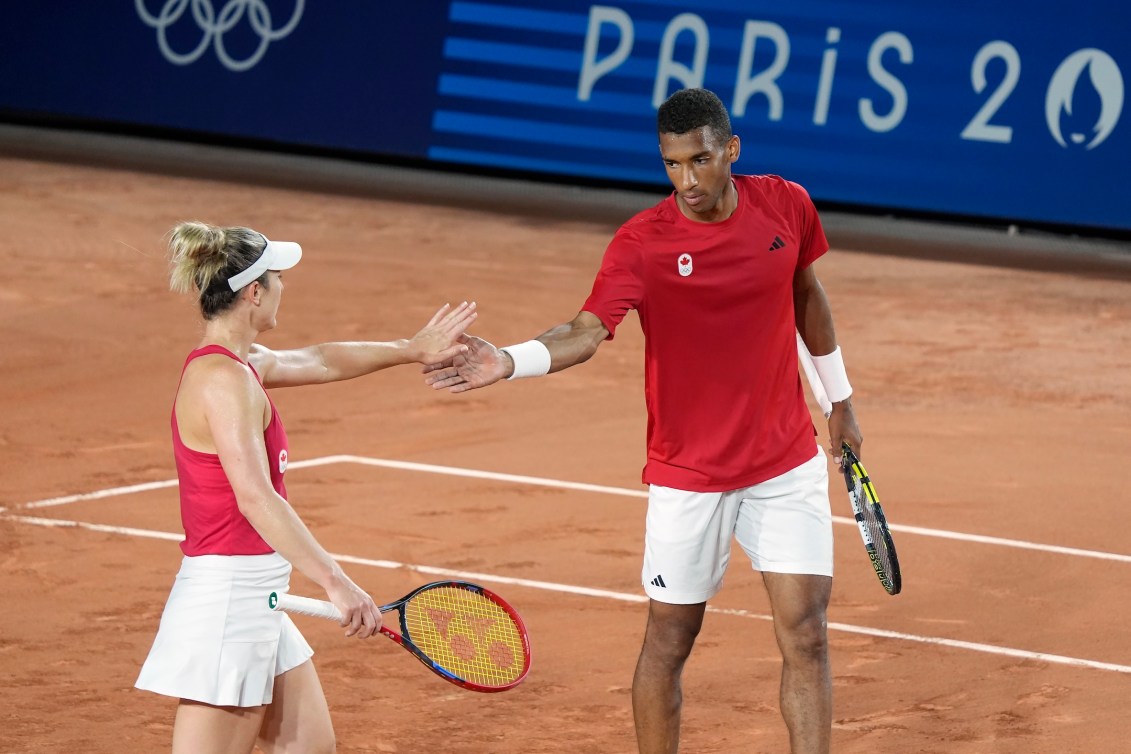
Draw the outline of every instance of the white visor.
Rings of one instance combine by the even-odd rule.
[[[301,245],[294,242],[286,242],[272,241],[263,236],[265,247],[263,253],[246,269],[234,275],[227,280],[232,291],[237,291],[256,280],[265,272],[269,270],[279,271],[292,268],[300,261],[302,253]]]

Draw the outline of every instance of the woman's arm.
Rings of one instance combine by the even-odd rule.
[[[266,409],[265,396],[251,374],[240,364],[226,360],[213,366],[207,375],[208,400],[201,403],[220,462],[234,491],[239,509],[264,540],[298,570],[321,586],[344,616],[343,625],[349,624],[347,635],[369,636],[381,626],[382,617],[373,600],[346,575],[340,566],[317,541],[289,504],[272,486],[263,435],[263,417]]]
[[[266,388],[317,384],[350,379],[397,365],[411,363],[434,364],[449,360],[466,350],[466,346],[456,343],[457,339],[476,319],[476,304],[464,302],[454,309],[445,304],[413,338],[386,342],[333,342],[293,350],[275,351],[254,344],[248,357]]]

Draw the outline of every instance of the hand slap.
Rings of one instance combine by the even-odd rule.
[[[425,379],[425,384],[436,390],[448,388],[465,383],[464,378],[459,374],[458,367],[453,364],[443,365],[435,365],[431,367],[426,367],[426,372],[428,375]],[[459,361],[462,357],[456,357],[455,361]]]
[[[460,343],[466,346],[467,350],[453,359],[451,366],[435,373],[428,384],[437,389],[447,388],[450,392],[457,393],[488,386],[504,378],[509,358],[488,341],[478,337],[465,334],[460,337]]]
[[[413,360],[426,365],[441,364],[466,351],[467,347],[458,342],[466,329],[473,323],[477,316],[476,302],[464,302],[453,309],[447,303],[435,313],[426,326],[419,331],[408,343],[408,352]]]
[[[476,309],[478,305],[474,301],[469,303],[465,301],[452,310],[448,303],[440,308],[428,323],[428,327],[439,327],[453,339],[467,329],[477,316]]]

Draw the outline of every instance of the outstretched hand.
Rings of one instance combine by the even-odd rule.
[[[512,367],[510,358],[486,340],[462,333],[458,340],[464,351],[438,363],[425,366],[425,383],[435,389],[447,389],[451,392],[456,393],[488,386],[504,378]]]
[[[453,309],[447,304],[440,308],[424,328],[411,338],[408,343],[408,352],[413,360],[426,365],[446,362],[467,350],[466,346],[459,343],[459,339],[477,316],[475,302],[464,302]]]

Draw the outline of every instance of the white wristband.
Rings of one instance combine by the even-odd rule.
[[[551,356],[549,351],[543,343],[537,340],[531,340],[526,342],[499,349],[509,354],[514,364],[513,374],[506,379],[510,380],[527,377],[534,377],[547,374],[551,365]]]
[[[814,365],[830,402],[834,403],[846,400],[853,392],[846,373],[840,347],[838,345],[832,353],[821,356],[813,356]]]

